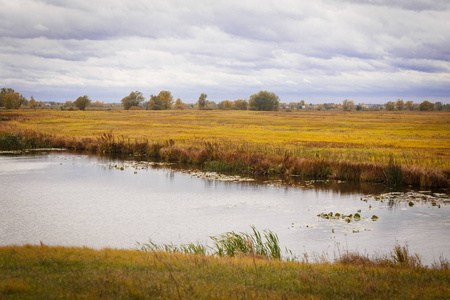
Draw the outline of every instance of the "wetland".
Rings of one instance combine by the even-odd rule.
[[[442,257],[450,258],[450,245],[447,237],[450,227],[450,198],[446,189],[425,190],[416,188],[390,189],[383,185],[321,180],[302,181],[293,177],[287,180],[226,175],[198,170],[181,168],[176,164],[159,163],[63,151],[41,151],[18,155],[0,155],[0,179],[2,192],[0,218],[0,245],[44,244],[49,245],[131,249],[150,240],[155,242],[180,244],[192,242],[209,243],[209,238],[228,231],[245,232],[252,226],[262,230],[268,229],[278,234],[281,247],[289,249],[296,258],[321,258],[332,261],[348,251],[371,254],[386,254],[396,245],[407,245],[410,252],[419,254],[424,264],[430,264]]]

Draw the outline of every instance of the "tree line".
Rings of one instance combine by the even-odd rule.
[[[162,110],[171,109],[176,109],[195,108],[200,110],[211,109],[257,110],[262,111],[274,111],[279,109],[279,97],[273,93],[266,91],[261,91],[255,94],[251,95],[249,101],[243,99],[239,99],[234,101],[226,100],[217,103],[213,101],[207,100],[208,95],[202,92],[196,103],[192,105],[185,105],[179,97],[174,102],[174,98],[171,93],[172,92],[162,90],[158,95],[151,95],[149,100],[146,102],[142,93],[138,91],[132,92],[121,100],[124,110],[135,109]]]
[[[158,95],[151,95],[147,101],[140,91],[133,91],[121,100],[122,107],[126,110],[145,109],[149,110],[188,109],[211,110],[209,109],[230,110],[242,110],[271,111],[284,110],[288,111],[297,110],[339,110],[350,111],[373,110],[400,111],[407,110],[430,111],[450,111],[450,104],[444,104],[441,102],[430,103],[427,99],[420,103],[416,103],[399,99],[396,101],[390,101],[384,104],[369,105],[363,103],[355,104],[353,100],[346,99],[340,104],[331,103],[315,104],[308,104],[303,100],[298,102],[282,103],[277,95],[271,92],[265,91],[261,91],[250,96],[248,102],[246,99],[226,100],[218,102],[207,100],[207,94],[201,93],[196,103],[192,104],[185,104],[179,97],[175,100],[170,91],[161,90]],[[30,101],[19,93],[10,88],[1,88],[0,93],[0,107],[4,107],[7,109],[19,109],[22,105],[34,109],[48,105],[41,101],[37,102],[31,95]],[[67,101],[63,104],[59,106],[61,110],[71,110],[75,109],[84,110],[88,107],[98,108],[102,108],[106,106],[103,102],[97,101],[93,101],[86,95],[78,97],[75,101]]]

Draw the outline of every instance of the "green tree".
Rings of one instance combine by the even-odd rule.
[[[239,100],[235,100],[233,104],[233,109],[240,110],[247,110],[248,106],[248,102],[247,101],[242,99],[237,99]]]
[[[148,109],[151,110],[162,110],[166,109],[165,106],[165,104],[163,100],[159,95],[157,96],[151,95],[150,99],[148,102]]]
[[[413,101],[406,101],[405,106],[407,110],[413,110],[413,103],[414,105]]]
[[[443,110],[443,106],[442,102],[435,102],[435,103],[434,105],[436,110],[441,111]]]
[[[6,94],[4,97],[4,104],[5,108],[10,109],[19,109],[21,105],[27,101],[25,97],[24,97],[20,94],[15,92],[15,93]]]
[[[15,103],[19,101],[19,94],[17,93],[9,93],[11,94],[6,94],[4,97],[4,105],[6,109],[11,109],[15,108]]]
[[[271,92],[265,91],[261,91],[257,93],[250,96],[249,101],[249,106],[250,110],[265,111],[274,111],[278,110],[279,104],[279,97],[273,93]]]
[[[401,111],[405,109],[405,104],[403,100],[404,99],[398,99],[396,102],[395,106],[397,110]]]
[[[394,111],[395,109],[395,103],[392,101],[390,101],[385,104],[384,105],[385,109],[388,111]]]
[[[163,89],[158,95],[159,98],[163,101],[164,105],[164,109],[168,109],[172,108],[173,102],[174,102],[173,97],[169,91],[164,91]]]
[[[306,101],[302,100],[297,104],[299,105],[299,109],[303,109],[303,106],[305,106],[305,102]]]
[[[419,106],[419,110],[422,111],[433,111],[434,109],[434,104],[426,100],[422,102]]]
[[[78,109],[84,111],[91,103],[91,101],[87,95],[85,95],[77,98],[73,103]]]
[[[183,110],[184,108],[184,104],[180,98],[177,98],[176,102],[175,100],[175,108],[179,110]]]
[[[8,88],[1,88],[0,93],[0,107],[6,106],[5,105],[5,96],[9,94],[15,93],[14,89]]]
[[[198,105],[198,107],[201,111],[201,109],[205,109],[206,105],[206,101],[207,95],[208,94],[202,93],[199,98],[197,103]]]
[[[121,101],[123,106],[125,110],[129,110],[132,106],[137,106],[142,102],[145,100],[145,99],[142,93],[138,91],[134,91],[136,92],[131,92],[128,96],[124,97]]]

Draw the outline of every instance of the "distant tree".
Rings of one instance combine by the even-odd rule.
[[[121,101],[123,106],[125,110],[129,110],[132,106],[137,106],[142,102],[145,100],[145,99],[142,93],[138,91],[134,91],[136,92],[131,92],[128,96],[124,97]]]
[[[392,101],[390,101],[385,104],[384,105],[385,109],[388,111],[394,111],[395,109],[395,103]]]
[[[32,95],[29,102],[29,106],[31,109],[35,109],[37,105],[37,104],[34,98],[33,97]]]
[[[92,103],[91,104],[92,107],[100,108],[104,107],[104,102],[100,101],[96,100],[98,101],[96,101]]]
[[[360,102],[356,107],[356,111],[361,111],[363,108],[362,104]]]
[[[233,105],[233,102],[229,100],[226,100],[221,102],[222,103],[222,107],[221,108],[225,110],[231,110]]]
[[[407,110],[413,110],[413,101],[406,101],[405,106]]]
[[[163,101],[164,105],[164,109],[168,109],[172,108],[173,102],[174,102],[173,97],[169,91],[164,91],[163,89],[158,95],[159,98]]]
[[[9,93],[11,94],[6,94],[4,97],[4,105],[6,109],[11,109],[15,108],[15,103],[19,101],[19,94],[17,93]]]
[[[205,109],[206,105],[206,101],[207,95],[208,94],[202,93],[199,98],[197,103],[198,107],[200,110]]]
[[[184,105],[181,99],[180,98],[176,98],[178,99],[175,102],[175,108],[179,110],[183,110],[184,109]]]
[[[442,102],[435,102],[435,103],[434,105],[436,110],[441,111],[443,110],[443,106]]]
[[[343,101],[342,106],[345,112],[346,111],[350,111],[354,109],[355,109],[355,105],[353,100],[350,100],[346,99],[344,100]]]
[[[6,95],[15,93],[14,89],[8,88],[1,88],[0,93],[0,107],[6,106],[5,105],[5,97]]]
[[[304,108],[302,107],[305,106],[305,101],[303,100],[302,99],[299,103],[299,109],[300,109]]]
[[[157,96],[151,95],[150,99],[148,102],[148,109],[153,110],[164,110],[165,108],[164,102],[159,95]]]
[[[239,100],[235,100],[233,104],[233,109],[238,110],[247,110],[248,106],[248,102],[247,101],[242,99],[237,99]]]
[[[257,93],[250,96],[249,101],[249,106],[250,110],[265,111],[274,111],[278,110],[279,104],[279,97],[273,93],[271,92],[265,91],[261,91]]]
[[[210,100],[206,100],[204,109],[209,109],[207,110],[216,109],[217,107],[217,103],[214,101]]]
[[[83,111],[90,105],[91,101],[87,95],[85,95],[77,98],[73,103],[78,109]]]
[[[398,99],[396,102],[395,106],[397,110],[401,111],[405,109],[405,104],[403,100],[404,99]]]
[[[419,110],[422,111],[433,111],[434,109],[434,104],[426,100],[422,102],[419,106]]]
[[[5,108],[10,109],[19,109],[26,101],[27,103],[27,99],[20,94],[16,92],[14,93],[12,93],[4,95],[4,104]]]

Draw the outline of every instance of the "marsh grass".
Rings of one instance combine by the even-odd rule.
[[[146,252],[152,252],[163,251],[169,253],[182,253],[187,254],[204,255],[208,255],[208,247],[202,244],[198,243],[192,243],[180,245],[168,244],[157,244],[151,241],[142,244],[138,243],[138,250]]]
[[[410,269],[424,269],[428,268],[424,266],[419,255],[410,253],[407,245],[403,246],[396,244],[390,253],[385,255],[369,257],[369,255],[365,255],[355,252],[346,252],[339,257],[336,262],[340,264],[360,265],[365,266],[375,266],[398,267]],[[432,264],[431,268],[435,269],[448,270],[448,260],[441,256],[439,261]]]
[[[404,182],[403,178],[403,174],[401,166],[395,162],[395,160],[391,157],[388,164],[384,169],[384,173],[386,178],[386,183],[390,186],[394,187],[398,187],[402,186]]]
[[[22,148],[57,147],[106,153],[118,153],[148,159],[153,159],[195,166],[210,171],[258,176],[295,176],[304,179],[335,179],[356,182],[384,182],[392,186],[409,185],[427,187],[448,187],[450,168],[448,141],[449,124],[448,113],[339,113],[291,113],[287,114],[244,112],[232,112],[166,111],[162,112],[132,111],[90,112],[20,111],[14,113],[0,112],[2,119],[0,123],[0,150],[16,150]]]
[[[217,236],[211,237],[214,245],[212,248],[214,254],[222,257],[227,256],[231,257],[240,256],[255,256],[263,258],[276,259],[281,259],[281,251],[277,234],[276,234],[269,230],[264,230],[263,235],[252,225],[252,233],[242,233],[228,232]]]

